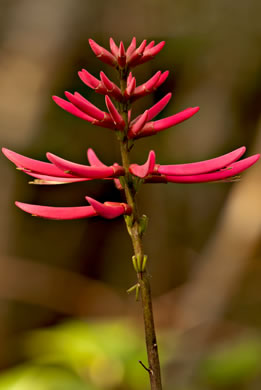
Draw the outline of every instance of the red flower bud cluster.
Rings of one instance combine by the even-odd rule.
[[[53,100],[62,108],[69,113],[94,125],[108,128],[114,131],[118,138],[127,142],[132,142],[140,138],[156,134],[188,119],[198,111],[200,107],[188,108],[167,118],[152,121],[167,105],[172,95],[168,93],[157,103],[135,118],[131,117],[131,106],[136,100],[153,92],[165,81],[169,73],[158,71],[146,82],[138,86],[132,73],[131,69],[152,59],[164,48],[165,41],[155,45],[154,41],[147,44],[146,39],[136,48],[136,39],[134,37],[126,50],[122,41],[118,47],[112,38],[110,38],[110,52],[90,39],[90,46],[96,57],[105,63],[110,65],[126,75],[126,84],[124,88],[120,88],[101,71],[99,80],[83,68],[78,74],[81,80],[90,88],[96,92],[105,96],[107,112],[103,111],[94,105],[77,92],[73,93],[65,92],[66,100],[54,95]],[[225,155],[209,160],[189,164],[169,165],[156,164],[155,152],[151,150],[145,165],[130,164],[127,170],[117,163],[107,166],[100,161],[92,149],[88,149],[87,154],[89,165],[84,165],[66,160],[51,153],[47,153],[48,162],[37,161],[3,148],[3,153],[10,160],[23,172],[35,178],[34,184],[61,184],[72,183],[97,179],[113,179],[117,189],[122,190],[122,179],[130,175],[144,183],[195,183],[225,180],[232,178],[253,165],[260,158],[259,154],[240,160],[246,149],[242,147]],[[89,197],[85,197],[90,206],[74,207],[47,207],[16,202],[17,206],[23,210],[36,216],[52,219],[70,219],[85,218],[98,215],[109,219],[124,215],[131,215],[132,211],[131,206],[126,203],[107,202],[103,204]],[[119,105],[129,108],[126,116],[118,109]]]

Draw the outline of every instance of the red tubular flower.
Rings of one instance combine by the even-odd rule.
[[[155,152],[150,150],[148,158],[145,164],[141,165],[135,164],[131,164],[129,168],[129,171],[134,175],[141,178],[144,178],[151,174],[153,174],[155,167]]]
[[[108,95],[106,95],[105,98],[106,105],[108,110],[109,111],[114,123],[118,129],[123,130],[125,126],[125,123],[122,117],[119,113],[114,105]]]
[[[115,66],[116,62],[114,56],[104,48],[97,44],[94,40],[90,39],[89,38],[89,43],[92,50],[96,56],[98,58],[102,61],[112,66]]]
[[[82,181],[86,181],[95,179],[116,178],[125,174],[124,169],[118,165],[107,166],[100,162],[92,149],[88,149],[88,154],[90,166],[79,164],[66,160],[47,152],[47,158],[51,163],[44,162],[32,159],[21,155],[5,148],[1,149],[6,157],[16,165],[21,170],[31,176],[43,181],[43,182],[38,184],[44,184],[44,180],[49,183],[46,184],[54,184],[50,182],[71,183]]]
[[[135,139],[148,136],[154,135],[163,130],[167,129],[184,121],[188,119],[192,116],[199,111],[200,107],[196,107],[192,108],[189,108],[172,116],[153,122],[149,122],[144,125],[144,126],[138,133],[134,134],[130,131],[128,134],[129,139],[135,138]]]
[[[126,54],[123,42],[121,40],[118,53],[118,63],[121,68],[124,68],[126,64]]]
[[[86,197],[87,201],[90,203],[93,208],[97,213],[99,215],[103,217],[108,219],[112,219],[124,214],[129,215],[131,214],[132,210],[130,206],[124,203],[110,202],[106,202],[103,204],[90,197]]]
[[[168,77],[169,71],[157,71],[148,81],[136,87],[136,80],[130,69],[151,59],[161,51],[166,42],[155,44],[154,40],[147,44],[145,39],[137,48],[135,36],[126,50],[121,40],[119,48],[111,37],[110,40],[110,52],[90,39],[89,42],[92,50],[99,59],[117,69],[121,78],[121,89],[102,72],[100,72],[100,80],[93,76],[83,68],[78,74],[80,78],[85,84],[96,92],[105,96],[105,101],[108,112],[103,111],[94,105],[77,92],[73,93],[65,91],[66,100],[54,95],[53,100],[64,110],[94,125],[114,130],[117,137],[126,153],[129,152],[135,140],[152,135],[185,121],[198,112],[199,107],[188,108],[174,115],[158,120],[152,121],[167,105],[172,95],[169,93],[142,114],[131,120],[131,105],[139,98],[154,92]],[[73,183],[98,179],[113,180],[117,189],[122,190],[131,183],[133,191],[141,178],[140,183],[194,183],[222,181],[232,178],[247,169],[259,159],[259,154],[240,160],[246,149],[242,147],[222,156],[209,160],[186,164],[164,165],[156,164],[154,150],[150,151],[146,162],[142,165],[128,163],[128,158],[122,159],[125,169],[117,163],[108,166],[101,162],[92,149],[88,148],[87,157],[90,165],[84,165],[66,160],[51,153],[47,153],[48,162],[38,161],[19,154],[5,148],[2,149],[6,157],[15,164],[17,168],[34,178],[33,184],[46,184],[51,185]],[[89,197],[85,197],[91,205],[79,207],[54,207],[34,205],[16,202],[16,206],[29,213],[43,218],[56,219],[69,219],[86,218],[98,215],[110,219],[123,215],[132,215],[132,208],[126,203],[107,202],[101,203]]]
[[[124,203],[111,202],[107,202],[103,204],[98,202],[91,198],[87,197],[86,198],[91,205],[92,206],[68,207],[53,207],[36,205],[28,204],[20,202],[15,202],[16,206],[28,213],[34,216],[40,217],[48,219],[61,220],[71,220],[76,219],[89,218],[95,216],[100,216],[107,219],[113,219],[121,215],[127,214],[128,216],[131,212],[131,207]]]
[[[165,182],[182,183],[198,183],[218,181],[229,179],[239,174],[250,167],[257,162],[260,157],[260,153],[239,161],[238,160],[245,153],[246,149],[244,146],[231,152],[219,157],[212,159],[194,163],[171,165],[163,165],[155,164],[155,152],[151,150],[147,162],[143,165],[131,164],[129,169],[132,174],[136,176],[144,179],[147,183],[152,182],[167,183]]]

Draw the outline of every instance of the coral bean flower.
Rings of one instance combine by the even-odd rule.
[[[124,198],[122,203],[109,201],[102,203],[86,195],[85,200],[90,204],[78,207],[54,207],[15,202],[16,206],[31,215],[49,219],[62,220],[82,219],[98,216],[108,219],[124,216],[128,233],[131,239],[134,251],[132,259],[137,276],[137,284],[129,289],[129,292],[135,290],[137,299],[141,291],[149,368],[145,368],[150,377],[151,389],[162,390],[160,367],[151,301],[150,282],[146,271],[147,257],[144,253],[142,240],[147,224],[147,217],[139,214],[136,195],[141,184],[154,183],[196,183],[230,181],[242,172],[252,166],[260,158],[259,154],[241,159],[246,150],[243,146],[227,154],[208,160],[184,164],[161,165],[157,163],[155,151],[151,150],[145,163],[141,165],[130,162],[130,151],[139,138],[155,135],[185,121],[193,116],[199,111],[199,107],[190,107],[168,117],[155,119],[165,108],[173,95],[169,92],[155,104],[136,117],[132,118],[132,107],[138,99],[155,92],[167,79],[169,71],[158,71],[139,86],[133,72],[134,68],[151,60],[163,49],[165,42],[156,43],[143,40],[138,46],[135,36],[127,48],[121,40],[118,46],[111,37],[108,51],[90,38],[89,42],[91,49],[97,58],[115,69],[120,80],[119,86],[102,71],[97,79],[84,68],[77,73],[83,83],[97,93],[104,96],[106,107],[105,111],[94,105],[78,92],[65,92],[65,98],[53,96],[54,102],[65,111],[95,126],[110,129],[118,141],[122,161],[107,165],[102,162],[90,147],[87,151],[88,164],[81,164],[67,160],[49,152],[46,155],[48,161],[40,161],[27,157],[5,148],[2,149],[3,153],[20,170],[35,179],[30,183],[44,185],[56,185],[85,182],[92,180],[111,180]]]
[[[79,73],[79,77],[88,87],[105,96],[105,101],[108,112],[103,111],[94,105],[77,92],[73,93],[65,92],[66,100],[56,96],[52,97],[55,103],[68,112],[94,125],[111,129],[127,143],[132,142],[139,138],[156,134],[188,119],[198,111],[200,107],[188,108],[172,116],[154,121],[153,120],[166,106],[172,97],[171,93],[166,94],[162,99],[135,118],[131,119],[131,106],[137,99],[154,92],[168,77],[169,71],[158,71],[146,82],[138,86],[136,80],[130,69],[151,59],[161,51],[166,42],[161,42],[156,45],[154,41],[148,43],[145,39],[137,48],[135,36],[126,50],[122,41],[118,47],[112,38],[110,38],[110,51],[100,46],[93,39],[89,40],[90,46],[95,55],[102,61],[114,67],[120,72],[125,72],[126,76],[125,87],[119,87],[106,76],[104,72],[100,72],[100,80],[93,76],[83,68]],[[108,166],[101,162],[92,149],[88,149],[87,154],[90,165],[84,165],[66,160],[51,153],[47,153],[48,162],[35,160],[3,148],[3,152],[7,158],[15,164],[17,168],[34,178],[33,184],[49,185],[66,184],[87,181],[97,179],[113,179],[117,189],[123,190],[122,182],[128,170],[130,174],[145,183],[195,183],[227,180],[236,176],[254,164],[259,158],[258,154],[239,161],[245,151],[245,146],[236,150],[225,155],[213,159],[189,164],[169,165],[156,164],[155,151],[150,152],[146,163],[142,165],[132,164],[125,168],[117,163]],[[80,208],[53,208],[42,206],[35,206],[17,202],[16,205],[29,213],[47,218],[62,219],[83,218],[100,214],[106,218],[130,213],[131,207],[124,203],[120,204],[106,203],[102,206],[96,201],[86,197],[91,206],[84,206]],[[127,116],[123,115],[122,111],[119,107],[129,107]],[[108,211],[103,213],[104,208]],[[113,209],[113,213],[108,212]]]

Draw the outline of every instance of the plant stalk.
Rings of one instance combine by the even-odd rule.
[[[140,362],[149,373],[151,390],[162,390],[160,366],[157,341],[154,322],[150,284],[149,279],[146,269],[142,270],[140,268],[137,272],[137,277],[140,290],[143,312],[147,353],[149,366],[147,369],[142,362]],[[125,136],[125,138],[120,140],[120,147],[122,163],[126,173],[125,178],[124,189],[127,202],[132,208],[131,223],[126,222],[129,234],[131,238],[135,256],[137,258],[144,259],[144,253],[142,243],[142,235],[140,227],[140,218],[137,205],[136,196],[136,190],[132,176],[128,173],[130,164],[129,157],[128,138]],[[127,134],[128,130],[128,106],[121,102],[119,110],[126,124],[125,135]],[[122,93],[125,91],[126,85],[127,72],[120,74],[120,81]]]

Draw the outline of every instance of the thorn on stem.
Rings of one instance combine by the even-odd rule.
[[[141,360],[139,360],[139,362],[144,369],[148,372],[150,372],[148,373],[153,375],[153,371],[145,366]]]

